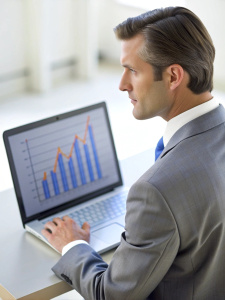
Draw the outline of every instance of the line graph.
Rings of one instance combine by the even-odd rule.
[[[53,172],[56,172],[57,164],[58,164],[59,156],[60,154],[66,158],[69,159],[71,158],[74,147],[75,144],[77,140],[80,140],[84,145],[86,142],[86,140],[88,128],[90,120],[90,116],[88,116],[86,124],[85,133],[84,132],[84,137],[83,139],[77,135],[75,135],[75,138],[73,142],[70,150],[69,155],[66,155],[60,148],[59,146],[58,149],[56,156]]]
[[[90,197],[96,195],[100,191],[110,188],[120,181],[120,177],[115,149],[111,130],[107,113],[103,104],[97,104],[88,108],[72,111],[28,124],[18,128],[13,129],[8,138],[9,145],[14,166],[15,178],[15,182],[18,188],[19,197],[22,199],[26,216],[36,215],[40,212],[47,211],[55,207],[65,205],[70,202],[77,202],[84,201]]]
[[[92,126],[90,124],[90,117],[88,116],[85,128],[85,132],[83,138],[75,134],[75,137],[70,149],[69,154],[63,152],[60,147],[58,147],[54,165],[53,170],[50,171],[52,183],[54,188],[54,195],[59,195],[60,193],[59,182],[58,184],[59,179],[56,173],[58,166],[59,168],[61,177],[61,181],[63,186],[63,191],[65,192],[69,191],[68,180],[71,180],[74,189],[78,187],[77,176],[80,176],[81,184],[84,185],[88,182],[84,170],[84,164],[86,164],[88,169],[89,179],[91,182],[97,179],[101,179],[102,175],[99,161],[94,138]],[[49,191],[49,183],[47,179],[47,172],[45,171],[43,176],[42,185],[46,200],[51,197],[51,193]],[[91,160],[89,147],[86,142],[88,133],[90,138],[91,144],[91,151],[93,152],[94,160]],[[65,162],[63,159],[64,157],[67,161],[70,176],[66,175],[65,166]],[[94,163],[97,170],[98,178],[94,178],[93,165]],[[85,154],[85,161],[82,157],[79,143],[82,146]],[[75,162],[78,166],[79,172],[77,175],[74,166]],[[75,152],[75,160],[72,156],[73,152]]]
[[[68,192],[69,190],[77,188],[88,183],[93,182],[102,178],[102,173],[95,140],[92,126],[90,123],[90,116],[88,116],[86,123],[83,137],[75,133],[71,138],[72,142],[68,152],[62,150],[61,146],[57,146],[54,162],[51,169],[43,171],[42,180],[41,178],[42,194],[44,195],[44,199],[39,200],[45,200],[55,196],[57,196],[64,192]],[[32,152],[29,147],[28,139],[25,140],[28,153]],[[32,166],[33,164],[31,156],[29,157]]]

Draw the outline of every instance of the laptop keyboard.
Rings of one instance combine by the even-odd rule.
[[[105,222],[111,220],[124,214],[126,210],[126,207],[127,191],[124,191],[120,193],[111,197],[90,205],[79,210],[75,210],[75,211],[68,214],[68,216],[75,220],[79,225],[80,227],[86,221],[90,224],[91,228]],[[47,223],[48,221],[52,221],[52,219],[48,219],[48,220],[43,221],[43,224]]]

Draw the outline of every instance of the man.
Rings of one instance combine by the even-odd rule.
[[[215,52],[210,36],[201,21],[190,11],[184,8],[176,7],[151,11],[137,17],[129,19],[115,28],[115,32],[122,44],[121,61],[124,71],[120,84],[120,90],[127,91],[133,105],[133,116],[140,120],[160,116],[168,122],[163,139],[165,148],[153,166],[132,186],[128,195],[125,232],[121,235],[121,243],[108,266],[94,250],[86,243],[78,240],[89,240],[90,227],[86,222],[81,228],[68,217],[53,220],[46,225],[43,233],[51,243],[64,253],[53,269],[58,276],[71,284],[86,300],[98,299],[135,300],[147,299],[190,300],[216,300],[225,299],[225,286],[224,282],[225,266],[224,254],[225,248],[225,109],[213,99],[211,94],[212,88],[213,64]]]

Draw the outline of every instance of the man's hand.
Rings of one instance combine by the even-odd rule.
[[[89,242],[90,238],[90,225],[86,222],[82,225],[82,229],[79,226],[74,220],[67,216],[64,216],[62,219],[58,218],[54,218],[52,222],[50,222],[46,223],[43,230],[42,229],[42,234],[46,237],[50,244],[54,247],[61,253],[64,246],[65,246],[69,243],[76,240],[84,240],[88,242]]]

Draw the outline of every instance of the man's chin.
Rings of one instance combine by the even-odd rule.
[[[156,116],[154,115],[148,115],[144,112],[141,112],[137,110],[137,107],[134,107],[133,110],[133,115],[135,119],[140,120],[145,120],[150,119]]]
[[[134,106],[133,110],[133,114],[134,118],[138,120],[142,120],[146,119],[143,114],[142,115],[139,111],[138,113],[137,111]]]

